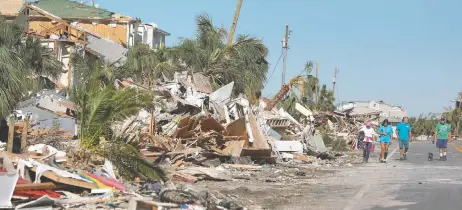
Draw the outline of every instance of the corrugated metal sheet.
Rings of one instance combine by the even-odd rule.
[[[75,120],[75,119],[66,117],[62,117],[52,112],[32,106],[28,106],[30,107],[25,107],[20,109],[23,113],[27,114],[28,113],[32,113],[32,123],[34,123],[33,128],[34,130],[38,130],[47,129],[53,128],[55,122],[59,123],[60,128],[64,130],[74,130]]]
[[[112,65],[113,63],[116,67],[119,66],[126,58],[126,56],[125,56],[128,51],[129,50],[123,47],[123,46],[113,42],[104,38],[100,38],[92,35],[87,35],[88,45],[85,47],[89,49],[89,50],[98,54],[107,62]]]
[[[39,92],[38,91],[37,95],[28,100],[21,102],[19,106],[19,111],[20,109],[25,116],[28,113],[32,113],[32,119],[33,129],[41,129],[52,128],[55,121],[59,123],[61,128],[65,130],[74,130],[75,120],[70,117],[64,117],[57,114],[49,110],[65,112],[66,108],[73,107],[73,103],[60,94],[53,90],[43,90]]]

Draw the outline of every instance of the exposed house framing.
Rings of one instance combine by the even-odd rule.
[[[68,23],[59,17],[55,16],[54,15],[35,6],[29,4],[25,5],[21,12],[25,15],[29,16],[32,11],[36,12],[44,17],[48,18],[51,22],[53,26],[49,27],[39,24],[42,30],[38,30],[33,28],[27,27],[27,31],[25,33],[39,36],[43,38],[53,38],[53,36],[60,36],[58,37],[54,37],[58,40],[62,41],[73,42],[83,44],[89,44],[85,39],[85,31],[79,28]]]

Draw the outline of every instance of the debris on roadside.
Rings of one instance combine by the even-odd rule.
[[[252,104],[244,96],[232,97],[233,82],[214,91],[204,75],[197,73],[192,75],[185,73],[176,73],[173,81],[158,81],[153,91],[159,104],[155,110],[143,110],[137,115],[113,126],[114,135],[123,136],[124,142],[137,148],[145,160],[151,163],[160,165],[168,176],[168,182],[139,179],[126,180],[118,174],[118,169],[109,161],[95,155],[90,165],[81,166],[73,156],[78,146],[73,103],[54,93],[44,91],[36,97],[23,103],[23,108],[14,113],[9,124],[13,123],[15,136],[22,138],[14,143],[20,142],[12,152],[1,152],[2,166],[0,176],[0,180],[13,196],[3,197],[0,204],[19,208],[55,206],[65,208],[84,209],[101,207],[127,209],[137,209],[143,207],[169,209],[239,209],[244,207],[237,199],[215,192],[199,191],[181,186],[186,185],[193,186],[201,182],[213,182],[222,183],[239,181],[284,182],[302,179],[312,176],[308,172],[323,166],[328,167],[350,166],[354,161],[354,154],[339,153],[332,151],[325,145],[323,137],[318,128],[321,124],[330,126],[336,135],[353,136],[357,128],[357,123],[351,123],[348,118],[336,113],[316,113],[297,103],[295,107],[304,117],[301,123],[283,109],[268,109],[267,104],[262,98],[257,105]],[[148,89],[129,80],[118,80],[115,84],[117,88],[135,88]],[[262,175],[269,171],[273,171],[275,176]],[[0,148],[10,148],[10,144],[3,143]]]

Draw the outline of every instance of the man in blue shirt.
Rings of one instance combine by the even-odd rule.
[[[411,126],[410,125],[407,117],[404,117],[402,121],[397,125],[396,130],[397,137],[399,141],[400,155],[400,160],[406,160],[407,158],[407,154],[409,147],[409,142],[412,142]]]

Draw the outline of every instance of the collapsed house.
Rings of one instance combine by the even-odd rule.
[[[126,16],[93,6],[91,6],[78,2],[67,0],[41,0],[31,2],[0,0],[0,5],[4,5],[3,11],[7,12],[6,18],[24,26],[26,34],[40,38],[42,44],[52,51],[63,64],[63,75],[55,82],[59,88],[69,87],[72,83],[73,78],[71,66],[69,65],[70,57],[73,52],[79,52],[85,54],[85,56],[94,56],[100,58],[109,65],[118,66],[122,65],[125,60],[128,48],[139,42],[147,45],[154,49],[161,47],[165,42],[165,37],[171,35],[163,30],[159,29],[155,23],[143,23],[138,19]]]

